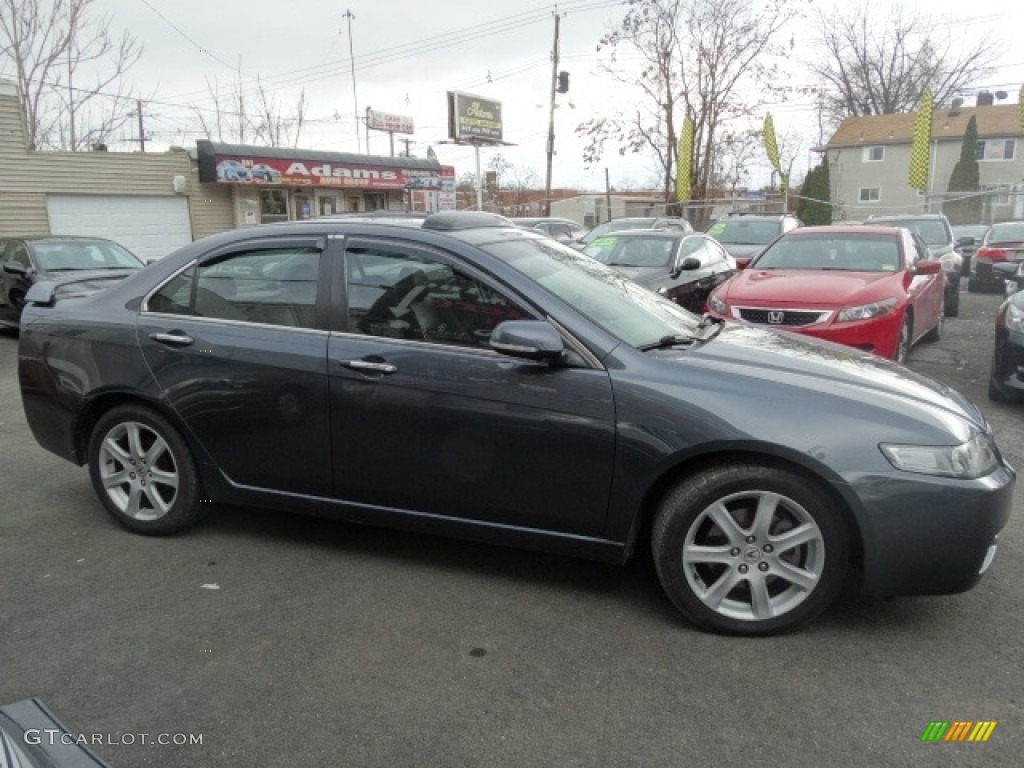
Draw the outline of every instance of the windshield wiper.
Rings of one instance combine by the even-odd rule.
[[[644,352],[659,349],[670,348],[676,346],[690,346],[700,340],[697,336],[693,336],[677,334],[662,336],[658,341],[637,346],[637,349]]]

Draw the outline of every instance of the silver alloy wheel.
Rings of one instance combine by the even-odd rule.
[[[822,531],[807,510],[791,498],[768,491],[746,491],[721,498],[704,509],[688,529],[682,551],[683,571],[691,591],[706,607],[722,616],[747,621],[761,621],[784,615],[802,603],[816,588],[824,572],[826,552]]]
[[[119,511],[131,518],[142,521],[156,520],[165,516],[176,501],[180,479],[179,472],[173,455],[165,439],[150,426],[136,421],[127,421],[116,424],[104,435],[99,452],[99,475],[107,496]]]

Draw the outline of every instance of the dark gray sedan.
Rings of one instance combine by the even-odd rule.
[[[63,297],[80,296],[99,291],[143,267],[142,261],[129,251],[115,242],[101,238],[65,236],[0,237],[0,326],[18,328],[25,297],[31,286],[37,282],[45,281],[55,285],[58,293]]]
[[[792,629],[826,609],[852,571],[870,593],[889,595],[958,593],[973,586],[994,561],[997,536],[1008,520],[1015,480],[980,409],[953,390],[875,356],[789,334],[701,318],[579,252],[489,214],[452,212],[428,216],[419,227],[369,221],[311,220],[229,232],[198,241],[97,295],[80,299],[56,299],[52,285],[34,285],[22,321],[18,373],[27,421],[41,446],[88,469],[98,497],[118,523],[141,534],[166,534],[188,527],[219,502],[280,508],[619,562],[648,547],[667,596],[682,613],[713,631],[758,635]]]
[[[664,229],[660,230],[633,230],[611,233],[592,241],[584,250],[585,254],[623,273],[636,282],[660,293],[676,303],[697,314],[704,313],[707,299],[712,290],[737,272],[736,262],[723,247],[709,235]]]

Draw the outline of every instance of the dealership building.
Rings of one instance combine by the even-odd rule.
[[[455,207],[455,170],[434,159],[362,155],[358,154],[228,144],[199,140],[194,148],[173,148],[165,152],[85,152],[39,151],[30,148],[14,83],[0,80],[0,236],[67,234],[105,237],[117,241],[143,258],[161,257],[196,239],[225,230],[266,223],[380,209],[433,211]]]

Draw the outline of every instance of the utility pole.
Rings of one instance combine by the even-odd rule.
[[[142,100],[138,98],[137,103],[138,127],[139,132],[140,152],[145,152],[145,144],[142,107]]]
[[[559,31],[560,17],[556,12],[553,49],[552,56],[552,73],[550,89],[549,126],[547,145],[546,178],[544,206],[545,216],[550,216],[552,172],[552,166],[555,136],[554,129],[554,115],[556,91],[558,80],[559,52]]]
[[[352,20],[356,18],[348,8],[343,16],[347,20],[350,55],[350,61],[353,95],[354,109],[357,140],[357,153],[361,142],[361,137],[359,125],[359,114],[354,67],[354,61],[352,31]],[[367,139],[369,139],[369,129],[367,129]]]
[[[609,222],[612,218],[610,181],[608,168],[606,166],[605,171],[606,194],[607,220]]]

